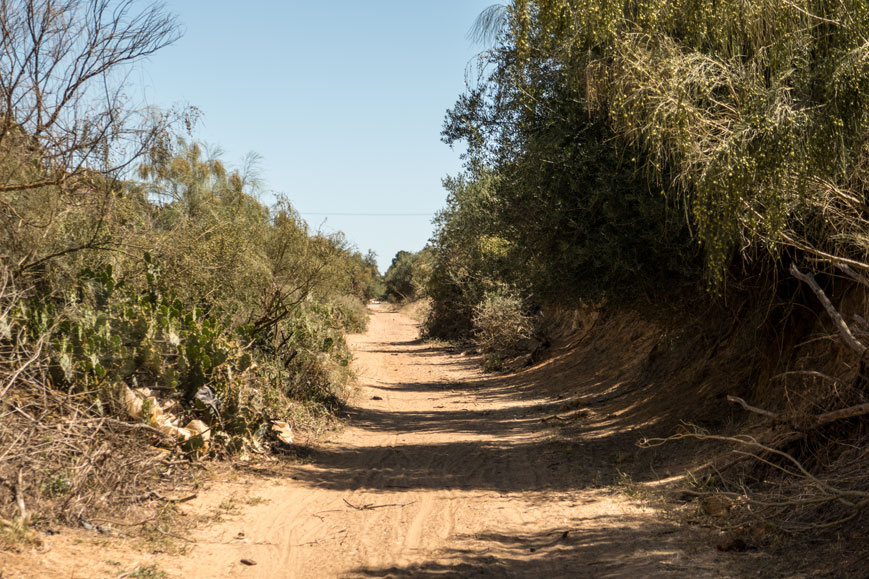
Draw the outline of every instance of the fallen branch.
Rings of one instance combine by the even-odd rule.
[[[860,273],[856,271],[848,265],[839,263],[836,263],[835,266],[853,280],[864,285],[869,286],[869,278]]]
[[[869,414],[869,402],[828,412],[813,416],[809,416],[807,421],[798,421],[800,425],[804,426],[806,422],[812,426],[819,426],[839,420],[861,416]],[[779,414],[747,404],[743,399],[735,396],[727,395],[727,401],[738,404],[748,411],[762,415],[775,420],[779,420],[789,422],[797,422],[789,419]]]
[[[779,415],[770,411],[760,408],[752,406],[748,404],[741,398],[734,396],[728,395],[727,398],[728,402],[736,403],[743,407],[745,410],[765,416],[774,419],[778,419]]]
[[[850,407],[824,413],[815,417],[818,425],[826,424],[837,420],[855,417],[869,414],[869,403],[865,403]]]
[[[417,501],[411,501],[407,503],[399,504],[400,503],[378,505],[368,504],[360,506],[354,505],[345,499],[342,499],[347,505],[354,509],[358,511],[363,511],[389,507],[404,507],[415,503]]]
[[[831,381],[842,386],[846,386],[845,382],[839,379],[817,371],[807,370],[799,370],[795,371],[789,371],[778,374],[769,379],[773,380],[790,376],[809,376]]]
[[[644,439],[639,445],[646,448],[658,446],[670,441],[691,438],[701,440],[713,440],[733,443],[749,449],[744,451],[736,449],[732,452],[754,459],[791,476],[805,480],[820,493],[815,496],[803,496],[799,498],[785,498],[775,494],[768,498],[749,496],[747,492],[739,493],[718,491],[714,493],[706,493],[685,489],[686,492],[700,496],[715,494],[745,501],[748,504],[764,508],[783,509],[837,502],[850,508],[854,511],[843,518],[834,521],[800,526],[801,529],[818,529],[836,526],[852,519],[869,505],[869,492],[854,490],[841,489],[819,479],[810,473],[804,465],[791,454],[759,442],[754,438],[746,435],[736,436],[711,435],[696,432],[692,433],[680,433],[667,438]],[[794,468],[788,468],[758,454],[778,456]]]
[[[107,523],[113,526],[131,527],[140,526],[156,520],[162,515],[158,514],[152,516],[143,520],[135,522],[121,522],[116,520],[97,517],[90,518],[90,521]]]
[[[198,497],[196,493],[179,498],[174,498],[166,497],[156,491],[149,491],[136,500],[139,502],[154,499],[170,503],[181,503],[190,501]]]
[[[811,273],[803,273],[792,263],[790,267],[790,271],[793,276],[810,286],[810,287],[821,302],[824,308],[848,346],[862,357],[866,354],[867,347],[857,340],[839,312],[838,312],[817,282]]]
[[[134,430],[143,430],[161,437],[167,440],[174,440],[173,437],[148,424],[142,423],[133,423],[111,418],[102,418],[98,420],[103,420],[118,427]]]
[[[23,526],[27,520],[27,512],[24,500],[23,481],[23,470],[18,470],[17,483],[15,487],[15,498],[19,511],[19,523]]]

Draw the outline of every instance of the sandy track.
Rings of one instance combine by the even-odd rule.
[[[684,552],[681,532],[627,501],[623,495],[591,484],[582,464],[571,464],[553,430],[540,420],[540,400],[514,398],[502,389],[489,388],[472,361],[417,340],[417,325],[401,314],[374,309],[368,333],[351,337],[361,383],[345,430],[336,440],[315,450],[309,463],[293,470],[295,480],[254,490],[266,502],[248,509],[239,520],[204,531],[191,558],[163,565],[167,571],[187,577],[436,577],[449,576],[532,577],[670,577],[725,576]],[[241,531],[248,542],[224,544]],[[239,563],[242,558],[254,559],[258,564],[250,568]]]
[[[593,437],[577,440],[562,438],[544,418],[551,413],[551,400],[516,394],[510,387],[480,375],[475,361],[417,340],[417,325],[401,314],[375,308],[367,334],[350,336],[361,384],[352,404],[347,428],[333,440],[314,448],[309,460],[292,468],[287,478],[262,480],[238,487],[248,504],[234,517],[194,532],[195,547],[184,557],[157,556],[154,561],[172,577],[197,578],[228,577],[295,578],[342,577],[726,577],[720,561],[710,559],[708,543],[698,554],[685,530],[663,521],[600,482],[602,465],[614,466],[599,455],[611,452]],[[95,570],[84,563],[63,576],[86,577]],[[216,504],[227,490],[218,486],[203,500]],[[256,561],[256,566],[244,565],[242,559]]]

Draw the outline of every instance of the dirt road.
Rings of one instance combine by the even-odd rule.
[[[611,484],[617,477],[613,449],[602,435],[605,423],[587,422],[583,436],[564,436],[558,426],[558,401],[548,394],[519,386],[514,379],[480,375],[476,361],[417,340],[418,330],[412,319],[385,309],[373,309],[369,332],[351,338],[361,385],[353,400],[347,428],[331,441],[319,445],[307,460],[292,469],[289,477],[239,485],[232,498],[240,508],[223,521],[193,532],[193,548],[183,556],[149,558],[171,577],[196,578],[228,577],[295,578],[336,577],[728,577],[726,564],[708,543],[695,547],[684,529],[662,520],[658,513],[641,507]],[[85,563],[64,576],[85,577],[96,568]],[[205,500],[217,503],[226,487]]]
[[[512,396],[509,388],[485,381],[472,361],[417,340],[416,323],[401,314],[374,309],[368,333],[351,337],[361,382],[346,429],[339,437],[315,450],[309,463],[294,469],[293,480],[252,491],[262,502],[245,510],[243,517],[202,532],[191,557],[162,565],[167,572],[185,577],[479,577],[670,577],[727,576],[712,564],[704,569],[697,556],[684,553],[681,533],[630,502],[626,495],[596,484],[603,476],[588,459],[587,441],[566,442],[544,420],[552,401]],[[245,567],[242,558],[258,563]]]

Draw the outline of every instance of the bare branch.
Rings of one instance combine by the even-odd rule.
[[[869,286],[869,278],[862,274],[856,271],[847,264],[836,263],[835,266],[841,271],[847,275],[855,281],[864,285]]]
[[[844,386],[844,382],[834,377],[817,371],[807,370],[796,370],[781,373],[774,376],[769,380],[774,380],[779,378],[783,378],[789,376],[810,376],[833,382],[836,384]]]
[[[767,410],[752,406],[748,404],[741,398],[734,396],[728,395],[726,399],[730,402],[736,403],[743,407],[745,410],[768,417],[774,419],[778,419],[778,414],[772,412]]]
[[[839,331],[848,346],[862,357],[865,355],[867,349],[853,334],[841,315],[836,309],[827,297],[811,273],[803,273],[792,263],[790,267],[790,271],[793,276],[810,286],[810,287],[821,302],[824,308]]]
[[[869,403],[862,404],[838,410],[832,411],[818,415],[815,419],[818,425],[826,424],[837,420],[855,417],[869,414]]]
[[[842,409],[831,411],[814,416],[808,417],[807,424],[814,426],[818,426],[830,423],[835,421],[869,414],[869,403],[865,403]],[[783,416],[773,412],[747,404],[743,399],[735,396],[727,395],[727,401],[738,404],[748,411],[776,420],[786,420]],[[799,423],[804,426],[804,421]]]
[[[854,510],[850,515],[831,522],[810,525],[805,528],[822,528],[839,525],[853,518],[869,505],[869,492],[840,488],[822,480],[811,474],[805,466],[791,454],[765,444],[750,436],[729,436],[711,435],[698,432],[685,432],[666,438],[645,439],[639,445],[644,448],[658,446],[671,441],[689,439],[722,441],[738,445],[733,453],[752,458],[786,474],[807,481],[814,489],[812,494],[791,499],[785,498],[778,494],[766,495],[749,495],[746,490],[742,493],[722,492],[713,493],[744,501],[748,504],[761,507],[778,509],[837,502]],[[776,456],[793,466],[795,470],[774,462],[769,456]],[[711,493],[693,493],[702,495]]]

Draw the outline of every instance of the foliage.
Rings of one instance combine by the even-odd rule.
[[[790,497],[757,501],[767,509],[788,510],[837,500],[843,493],[864,496],[863,489],[838,490],[827,475],[835,470],[808,450],[804,424],[815,421],[816,408],[847,404],[832,416],[852,416],[865,408],[842,398],[842,385],[859,390],[866,382],[865,347],[848,327],[863,325],[862,312],[849,322],[836,309],[866,302],[854,284],[866,286],[869,255],[867,192],[869,188],[869,4],[858,0],[516,0],[486,10],[477,21],[475,37],[490,44],[477,60],[477,77],[448,113],[443,133],[445,142],[467,146],[465,173],[446,182],[450,197],[433,242],[436,257],[429,292],[434,300],[428,331],[444,337],[473,335],[484,311],[521,311],[504,303],[495,308],[491,293],[501,287],[535,305],[571,306],[577,300],[637,303],[637,294],[647,294],[653,307],[689,296],[708,305],[722,296],[742,312],[764,302],[764,325],[786,320],[780,343],[762,356],[783,369],[801,358],[806,326],[796,312],[817,316],[820,302],[855,356],[846,364],[838,353],[834,364],[848,379],[815,370],[786,371],[760,387],[769,388],[781,377],[823,383],[821,395],[801,396],[800,424],[783,436],[811,455],[805,467],[782,442],[769,445],[729,438],[756,449],[752,457],[805,483]],[[859,421],[817,435],[833,447],[861,434]],[[822,499],[800,500],[820,484],[828,491]],[[792,276],[808,284],[815,296],[795,291]],[[814,527],[834,526],[857,516],[855,511]],[[818,282],[799,268],[824,272],[828,278]],[[794,406],[791,385],[780,402]],[[835,269],[849,279],[830,280]],[[768,417],[775,413],[743,405]]]
[[[27,340],[48,339],[44,350],[52,384],[69,392],[85,392],[95,399],[98,412],[124,416],[124,388],[149,388],[178,403],[174,411],[179,419],[199,418],[226,437],[263,438],[270,420],[294,420],[296,402],[334,409],[351,374],[343,332],[364,330],[366,313],[360,301],[376,272],[338,236],[312,235],[285,198],[270,211],[243,190],[244,176],[224,171],[219,160],[202,158],[202,146],[179,141],[177,149],[158,166],[153,153],[139,175],[154,178],[144,183],[126,182],[99,214],[88,204],[67,209],[52,225],[44,242],[67,246],[80,227],[100,220],[108,251],[81,250],[54,256],[39,268],[19,273],[16,280],[27,285],[15,305],[15,326],[23,328]],[[8,200],[18,213],[37,217],[40,207]],[[22,260],[10,250],[3,259],[14,264]],[[39,191],[49,200],[60,193],[48,189]],[[139,255],[121,248],[136,247]]]
[[[710,279],[723,280],[724,270],[737,250],[745,259],[766,254],[775,259],[783,249],[798,250],[824,259],[865,261],[866,250],[862,242],[861,200],[864,193],[869,68],[865,67],[869,13],[864,3],[855,1],[693,1],[628,3],[622,6],[586,0],[515,1],[505,42],[516,45],[511,77],[523,103],[543,105],[544,92],[535,80],[541,67],[560,70],[565,86],[577,85],[590,116],[601,118],[628,149],[647,180],[686,208],[706,259]]]
[[[34,151],[26,139],[5,139],[2,163],[9,186],[0,189],[2,260],[17,291],[4,322],[4,333],[18,348],[39,343],[35,366],[47,370],[42,379],[53,387],[91,400],[87,413],[127,418],[126,388],[148,388],[172,408],[177,420],[203,419],[227,448],[242,449],[234,439],[263,440],[270,420],[295,420],[310,413],[296,410],[298,404],[334,409],[350,376],[350,357],[342,332],[364,328],[365,314],[360,302],[371,294],[377,267],[349,248],[343,237],[313,234],[285,198],[271,210],[256,200],[255,166],[245,173],[227,170],[221,160],[198,143],[144,138],[143,147],[128,163],[141,158],[138,183],[115,171],[67,167],[58,179],[46,179],[43,159],[59,151],[51,141],[32,158],[33,175],[11,170]],[[27,125],[14,129],[24,136]]]
[[[367,328],[368,314],[364,304],[357,297],[350,295],[340,295],[333,299],[331,303],[333,310],[331,317],[335,319],[339,322],[341,328],[348,332],[355,333],[361,333]]]
[[[532,330],[532,317],[526,314],[523,300],[508,289],[503,287],[485,293],[482,300],[474,309],[473,325],[475,342],[488,359],[488,365],[494,369],[498,366],[496,361],[517,353],[517,347],[521,339],[530,337]]]
[[[482,300],[486,292],[495,290],[499,280],[509,275],[509,254],[516,249],[497,231],[499,225],[492,218],[497,202],[495,191],[496,177],[490,173],[480,175],[475,181],[462,176],[445,179],[444,184],[449,192],[446,208],[437,215],[435,222],[437,229],[432,245],[434,263],[428,286],[428,292],[433,301],[425,329],[429,335],[447,339],[470,335],[473,328],[474,309]]]
[[[0,455],[0,476],[16,489],[0,500],[1,541],[9,529],[26,534],[34,507],[46,518],[71,522],[120,503],[145,500],[158,485],[191,476],[174,454],[195,457],[263,451],[276,442],[270,432],[276,422],[321,432],[342,400],[351,374],[345,332],[364,330],[367,315],[362,302],[375,296],[380,282],[373,253],[363,257],[341,236],[312,232],[285,197],[269,208],[259,201],[256,156],[249,156],[239,171],[226,166],[217,151],[175,136],[182,121],[190,133],[197,111],[134,110],[124,96],[125,67],[178,38],[178,28],[159,4],[140,6],[129,0],[14,0],[0,3],[0,271]]]
[[[383,277],[385,287],[384,296],[391,301],[400,302],[408,302],[419,299],[425,295],[425,290],[430,273],[431,263],[430,250],[424,249],[416,253],[404,251],[398,252]]]
[[[477,80],[449,111],[442,136],[447,143],[467,145],[465,174],[447,180],[448,208],[438,217],[431,294],[435,300],[431,326],[436,334],[469,333],[471,312],[487,290],[504,282],[538,304],[623,299],[670,285],[706,283],[718,292],[729,274],[765,263],[775,268],[782,255],[866,269],[865,208],[869,70],[866,64],[869,12],[863,2],[815,0],[726,1],[692,0],[613,3],[596,0],[516,0],[480,14],[474,36],[491,44],[478,58]]]

